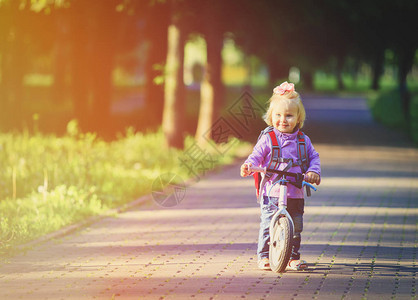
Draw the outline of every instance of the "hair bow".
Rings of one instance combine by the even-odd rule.
[[[293,83],[289,83],[286,81],[280,85],[273,89],[273,93],[276,94],[282,95],[285,94],[286,91],[293,92],[294,90],[294,85]]]

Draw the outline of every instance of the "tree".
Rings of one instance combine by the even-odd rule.
[[[363,9],[363,28],[361,28],[366,34],[363,33],[367,40],[367,46],[373,49],[379,49],[380,53],[378,55],[380,60],[382,56],[381,49],[391,49],[395,54],[398,65],[398,84],[401,92],[407,91],[406,78],[411,69],[414,62],[415,53],[418,46],[418,36],[410,33],[417,31],[418,25],[415,19],[418,12],[418,3],[414,0],[397,1],[381,0],[370,0],[367,7]]]
[[[280,9],[272,9],[277,5],[277,1],[268,0],[254,1],[249,0],[245,1],[237,1],[233,10],[238,17],[234,18],[228,22],[236,42],[243,50],[248,55],[255,55],[265,62],[269,71],[270,86],[276,84],[278,80],[287,79],[291,65],[290,62],[289,40],[286,40],[286,33],[289,29],[288,18],[289,10],[287,9],[288,3],[282,3]]]
[[[418,47],[418,38],[416,34],[409,34],[412,32],[417,32],[418,26],[415,19],[418,12],[418,3],[415,1],[409,0],[411,1],[405,1],[392,3],[393,6],[392,15],[394,19],[394,28],[391,28],[390,35],[391,45],[397,57],[398,65],[398,84],[401,97],[404,114],[406,121],[410,126],[411,119],[410,114],[411,100],[411,96],[407,86],[407,75],[411,70],[414,62],[416,51]]]
[[[4,106],[13,106],[17,112],[21,111],[22,103],[22,85],[23,77],[27,68],[27,55],[26,51],[28,48],[24,38],[27,37],[28,27],[28,20],[31,16],[30,7],[19,8],[20,3],[17,1],[5,1],[0,4],[0,35],[2,42],[0,45],[0,50],[2,54],[1,64],[2,84],[3,93],[2,98]]]
[[[184,48],[185,39],[182,31],[181,14],[181,4],[175,0],[170,1],[171,14],[170,19],[170,24],[168,28],[168,43],[167,56],[165,70],[164,104],[162,127],[168,146],[180,149],[184,147],[184,132],[183,134],[185,111],[185,94],[183,78]]]
[[[54,48],[55,55],[54,59],[54,63],[53,72],[54,81],[52,89],[52,101],[59,103],[63,101],[68,92],[66,80],[66,76],[70,71],[70,64],[68,58],[69,58],[70,38],[69,32],[70,30],[70,24],[68,10],[63,8],[55,9],[54,14],[55,23],[54,30],[55,35],[54,38],[55,43]]]
[[[145,92],[146,109],[148,116],[148,124],[153,125],[160,125],[162,122],[162,115],[164,100],[164,84],[157,78],[161,78],[163,74],[163,68],[166,62],[168,46],[168,39],[167,35],[170,16],[169,4],[164,3],[156,3],[145,8],[143,18],[145,21],[145,38],[148,42],[148,48],[145,69],[145,75],[146,79]]]
[[[388,46],[389,39],[387,33],[391,25],[387,21],[387,17],[390,12],[390,1],[384,0],[368,0],[370,1],[359,2],[345,1],[344,8],[351,26],[353,40],[351,44],[355,46],[350,49],[350,54],[358,59],[371,65],[372,71],[372,79],[371,88],[375,90],[379,90],[379,82],[384,70],[384,53]]]
[[[398,58],[399,76],[399,88],[402,92],[407,90],[406,77],[411,70],[414,63],[415,53],[418,47],[418,38],[416,34],[410,34],[411,32],[415,33],[418,29],[418,25],[415,19],[416,15],[418,12],[418,2],[410,0],[409,1],[391,2],[392,8],[390,14],[393,19],[393,26],[389,27],[388,31],[390,43],[390,47],[394,50]]]
[[[94,0],[85,2],[77,1],[72,2],[70,10],[71,15],[72,41],[73,91],[75,116],[79,119],[82,127],[86,129],[91,129],[106,134],[111,133],[112,127],[110,112],[112,93],[112,75],[118,30],[117,29],[120,24],[120,16],[116,10],[119,0],[102,1]],[[92,105],[89,107],[89,99],[91,99]]]
[[[213,19],[213,22],[203,22],[195,19],[196,29],[203,34],[206,41],[207,60],[204,69],[204,74],[200,92],[200,107],[197,127],[195,135],[195,139],[200,143],[205,143],[207,139],[212,137],[211,130],[215,119],[220,116],[220,111],[221,107],[224,103],[224,87],[222,81],[222,54],[225,26],[225,16],[223,12],[228,10],[224,2],[215,2],[208,0],[202,0],[200,1],[195,1],[195,17],[207,20]]]
[[[25,116],[22,112],[24,96],[23,89],[23,81],[24,77],[28,72],[32,62],[42,54],[50,52],[52,47],[52,38],[51,33],[48,29],[52,26],[52,16],[43,10],[44,6],[17,0],[2,0],[0,4],[0,46],[1,59],[0,62],[1,84],[0,89],[0,99],[2,102],[2,122],[5,119],[11,123],[10,125],[19,127],[21,122]]]

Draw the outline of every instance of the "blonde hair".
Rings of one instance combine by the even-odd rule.
[[[273,126],[272,121],[272,116],[273,106],[278,103],[282,101],[286,102],[290,104],[296,104],[298,108],[298,121],[297,128],[301,129],[303,127],[306,117],[306,113],[302,102],[299,94],[295,91],[287,91],[282,94],[273,93],[272,97],[269,100],[269,107],[266,113],[263,118],[264,120],[269,126]]]

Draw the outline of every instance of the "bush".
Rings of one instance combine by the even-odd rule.
[[[152,182],[163,173],[175,173],[185,180],[191,176],[190,170],[184,167],[180,160],[185,155],[185,151],[163,147],[165,142],[162,132],[143,134],[127,130],[126,134],[111,142],[105,142],[92,133],[80,134],[75,121],[71,121],[67,128],[67,133],[64,137],[10,133],[0,134],[0,162],[3,167],[0,173],[0,254],[7,252],[13,245],[28,241],[90,216],[100,214],[106,210],[126,203],[151,192]],[[208,150],[212,158],[206,169],[212,169],[217,165],[231,162],[239,152],[243,144],[234,139],[227,154],[221,155],[214,150]],[[189,136],[186,140],[186,149],[195,143]]]
[[[409,113],[410,115],[410,125],[405,117],[402,107],[402,100],[399,91],[387,91],[385,92],[376,92],[369,94],[368,101],[374,119],[388,127],[408,132],[410,132],[412,138],[415,143],[418,143],[418,94],[412,94]]]
[[[402,101],[399,92],[395,91],[388,91],[390,92],[371,93],[369,97],[369,104],[374,119],[392,128],[404,130],[407,130],[407,123],[402,110]]]
[[[412,137],[413,141],[417,144],[418,144],[418,94],[414,94],[411,98],[411,130],[410,130]]]

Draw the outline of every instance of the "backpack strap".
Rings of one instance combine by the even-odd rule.
[[[271,145],[271,156],[270,161],[268,165],[268,169],[277,169],[280,163],[281,153],[281,148],[279,144],[278,143],[277,138],[273,130],[272,130],[268,132],[268,133],[270,137]]]
[[[269,126],[260,133],[259,140],[263,135],[268,134],[270,138],[271,148],[271,155],[270,160],[267,166],[267,168],[276,169],[278,168],[280,163],[284,161],[281,157],[281,147],[273,130],[273,126]],[[259,204],[260,200],[260,195],[261,195],[260,191],[262,191],[266,183],[273,175],[273,173],[267,173],[261,175],[261,180],[259,180],[259,186],[257,190],[257,201]]]
[[[308,159],[306,143],[305,138],[305,134],[299,130],[297,140],[298,155],[298,159],[297,163],[301,166],[302,173],[306,173],[309,167],[309,163]],[[311,196],[311,192],[310,188],[307,184],[305,187],[306,191],[306,195],[309,197]]]
[[[309,166],[308,159],[306,143],[305,139],[305,135],[303,132],[299,131],[298,134],[297,139],[298,159],[297,164],[300,165],[303,174],[304,173],[307,171],[307,170]]]
[[[273,130],[273,126],[270,126],[261,131],[261,132],[257,140],[257,143],[260,138],[266,134],[270,137],[270,140],[272,152],[269,163],[268,162],[267,168],[271,168],[276,169],[281,162],[283,162],[281,158],[281,147],[278,142],[277,138]]]

